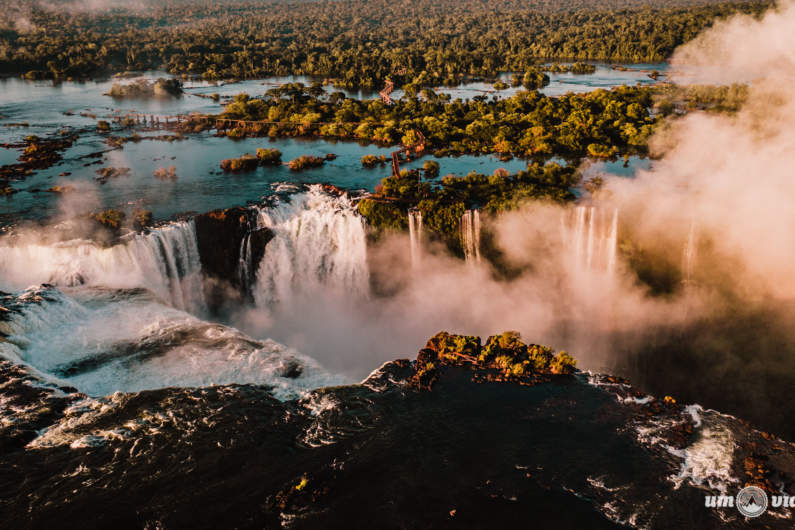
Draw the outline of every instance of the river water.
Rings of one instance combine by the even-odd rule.
[[[131,204],[151,210],[156,220],[169,220],[180,214],[256,203],[260,224],[275,234],[260,262],[247,264],[256,283],[250,287],[254,304],[237,322],[225,321],[250,332],[251,336],[208,321],[201,286],[202,267],[192,220],[171,223],[143,235],[134,235],[110,248],[82,240],[54,243],[36,234],[0,239],[0,289],[13,294],[4,303],[18,308],[4,333],[12,339],[0,348],[5,356],[95,395],[163,386],[240,382],[255,383],[274,382],[283,387],[286,396],[310,387],[342,381],[336,373],[361,373],[364,342],[323,361],[332,369],[327,373],[300,356],[299,351],[316,357],[332,346],[307,340],[307,319],[315,321],[313,334],[333,334],[318,323],[325,322],[351,337],[324,315],[344,312],[341,302],[356,293],[361,304],[370,296],[365,224],[348,201],[294,185],[327,182],[344,188],[372,190],[390,171],[389,165],[368,169],[361,166],[363,154],[388,155],[394,148],[321,140],[249,138],[238,141],[202,132],[179,141],[144,140],[112,150],[95,130],[96,121],[133,111],[164,116],[194,112],[219,113],[223,104],[201,96],[218,92],[224,96],[245,92],[258,96],[279,82],[309,82],[304,78],[277,78],[222,84],[191,82],[182,98],[117,101],[105,95],[113,80],[57,84],[10,79],[0,80],[0,143],[18,143],[32,133],[43,137],[63,129],[79,131],[79,139],[65,151],[61,162],[12,184],[19,193],[0,199],[0,227],[106,207],[130,209]],[[261,167],[249,172],[225,173],[219,169],[220,160],[255,152],[260,146],[280,149],[284,162],[302,155],[338,155],[322,167],[294,173],[284,166]],[[513,173],[525,168],[526,160],[501,161],[492,156],[438,157],[442,174],[491,173],[501,167]],[[553,75],[550,92],[566,85],[581,91],[642,79],[642,71],[621,72],[601,66],[593,76]],[[629,176],[647,161],[633,159],[627,168],[621,162],[595,164],[587,171]],[[221,349],[221,356],[197,366],[190,377],[180,375],[180,362]],[[285,359],[300,359],[304,374],[293,382],[278,376]],[[131,168],[129,173],[101,184],[95,179],[97,168]],[[296,191],[291,201],[265,207],[262,200],[285,187]],[[174,165],[177,179],[163,182],[152,175],[156,169]],[[0,163],[11,164],[20,152],[4,146],[0,151]],[[46,191],[54,185],[76,184],[78,191],[62,195]],[[472,86],[462,85],[454,97],[472,97]],[[409,168],[419,167],[429,156],[404,164]],[[221,378],[215,364],[232,366]],[[151,80],[164,74],[150,71],[142,76]],[[348,94],[354,97],[369,97],[373,94]],[[435,331],[422,329],[422,337]]]
[[[389,165],[368,170],[360,165],[364,154],[389,155],[393,149],[348,142],[294,139],[246,139],[236,141],[203,133],[178,142],[148,141],[126,144],[123,149],[110,151],[102,136],[93,131],[97,121],[133,111],[161,116],[192,113],[219,113],[225,98],[243,92],[259,96],[275,86],[289,82],[312,83],[311,79],[301,75],[226,83],[188,82],[185,95],[178,98],[134,100],[105,97],[114,80],[54,83],[47,81],[29,81],[13,78],[0,80],[0,144],[17,143],[30,134],[44,136],[62,129],[83,130],[77,142],[63,153],[63,161],[50,168],[36,172],[24,181],[13,185],[19,192],[12,197],[0,199],[0,225],[9,225],[24,220],[41,220],[59,213],[62,196],[44,191],[54,186],[80,182],[93,207],[121,207],[134,203],[152,211],[155,219],[168,219],[180,213],[229,207],[259,200],[271,193],[272,184],[279,182],[328,182],[345,188],[372,190],[390,171]],[[666,65],[630,65],[623,71],[599,64],[593,75],[549,74],[553,82],[541,92],[553,96],[568,92],[583,92],[625,84],[654,82],[647,75],[650,70],[665,70]],[[255,152],[258,147],[278,148],[286,161],[304,154],[320,156],[333,152],[338,157],[321,167],[294,173],[283,166],[264,168],[232,175],[222,173],[219,168],[220,160]],[[512,172],[524,169],[526,162],[518,159],[504,162],[492,156],[461,156],[436,159],[440,164],[440,175],[464,175],[472,171],[489,174],[500,167]],[[496,93],[488,83],[467,83],[455,88],[438,88],[439,92],[466,99],[491,90],[493,97],[509,97],[519,89],[512,88]],[[130,174],[99,185],[95,180],[97,168],[110,167],[130,167]],[[152,176],[156,169],[174,165],[177,181],[161,182]],[[0,146],[0,165],[14,163],[20,151]],[[377,96],[371,92],[347,91],[349,97],[368,98]],[[146,72],[140,76],[151,80],[168,75],[162,72]],[[419,168],[428,157],[405,164],[407,168]],[[632,173],[636,164],[634,159],[629,169],[619,168],[618,174]],[[203,96],[215,93],[222,95],[220,103]],[[98,158],[83,158],[99,151],[107,151]],[[400,98],[402,91],[398,90],[393,95]]]

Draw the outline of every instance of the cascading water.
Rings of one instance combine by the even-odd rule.
[[[615,274],[617,255],[618,221],[618,210],[608,211],[595,207],[578,206],[572,211],[563,212],[561,220],[562,236],[564,244],[568,250],[574,271],[585,272],[602,272],[611,277]]]
[[[695,221],[692,221],[690,227],[688,238],[683,251],[683,262],[682,266],[683,276],[683,280],[685,284],[689,284],[691,281],[697,253],[697,233]]]
[[[466,210],[460,221],[462,246],[466,262],[471,263],[479,263],[481,259],[480,254],[480,233],[481,229],[480,222],[479,210]]]
[[[250,293],[251,286],[250,286],[252,275],[252,267],[251,232],[245,234],[241,242],[241,246],[239,252],[239,260],[237,273],[240,281],[241,290],[245,293]]]
[[[201,266],[193,221],[177,222],[152,230],[148,234],[136,234],[127,242],[108,247],[104,247],[90,241],[76,240],[52,244],[18,241],[12,243],[0,242],[0,288],[13,291],[35,284],[48,283],[64,287],[86,285],[116,288],[131,288],[142,287],[150,290],[176,308],[195,313],[203,310],[204,302],[201,281]]]
[[[0,304],[6,308],[5,318],[0,319],[0,333],[6,339],[0,342],[0,357],[29,367],[44,379],[75,387],[91,396],[103,396],[117,391],[128,392],[175,386],[205,386],[213,384],[260,384],[272,386],[278,398],[292,398],[311,388],[344,382],[341,378],[323,370],[317,362],[275,341],[254,339],[231,327],[204,321],[159,302],[147,291],[116,291],[104,288],[81,286],[70,290],[68,295],[54,286],[32,288],[15,295],[0,295]]]
[[[300,296],[316,296],[323,292],[334,291],[350,296],[367,296],[369,289],[366,238],[364,222],[347,196],[334,197],[324,192],[320,186],[312,186],[307,192],[293,195],[290,200],[274,207],[260,210],[260,223],[274,232],[274,237],[266,247],[264,255],[258,266],[253,292],[256,305],[261,308],[271,308],[289,303]]]
[[[416,209],[412,209],[408,211],[410,243],[410,249],[411,263],[413,268],[418,267],[421,261],[422,241],[422,228],[423,230],[422,212]]]

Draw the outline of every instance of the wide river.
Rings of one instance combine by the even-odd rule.
[[[0,144],[17,143],[28,135],[45,136],[65,128],[83,131],[75,144],[64,152],[62,162],[48,169],[39,171],[12,186],[20,192],[0,200],[0,226],[27,220],[48,218],[60,212],[63,195],[42,191],[58,185],[80,182],[83,196],[93,207],[123,207],[134,202],[152,211],[156,219],[168,219],[177,214],[192,211],[199,212],[258,201],[272,192],[275,182],[327,182],[346,188],[371,190],[390,171],[389,166],[368,169],[361,166],[361,157],[366,154],[387,155],[395,149],[348,142],[317,140],[256,138],[235,141],[205,133],[191,136],[180,142],[147,141],[126,144],[122,149],[110,150],[103,136],[93,132],[96,121],[132,111],[163,116],[195,112],[216,114],[222,110],[224,99],[242,92],[257,96],[280,84],[291,82],[312,83],[310,78],[293,76],[225,83],[188,82],[184,97],[144,100],[118,100],[106,96],[114,80],[83,82],[34,82],[13,78],[0,80]],[[621,69],[599,64],[591,75],[550,74],[551,83],[541,91],[551,97],[572,92],[585,92],[622,85],[649,84],[654,82],[648,75],[652,70],[666,71],[666,64],[622,65]],[[284,161],[306,154],[315,155],[335,154],[338,158],[319,168],[294,173],[283,166],[263,168],[239,174],[227,174],[220,171],[219,164],[222,159],[255,152],[258,147],[275,147],[282,152]],[[526,161],[515,159],[505,162],[491,156],[461,156],[435,159],[440,163],[440,174],[492,173],[498,167],[514,172],[525,168]],[[484,94],[490,97],[508,97],[516,93],[516,87],[496,92],[490,83],[474,82],[451,88],[437,88],[438,92],[465,99]],[[636,168],[649,167],[646,160],[632,159],[628,168],[622,162],[597,164],[590,169],[632,177]],[[131,168],[129,175],[98,184],[95,179],[97,169],[110,166]],[[178,180],[165,182],[153,178],[155,169],[174,165]],[[15,163],[20,150],[0,147],[0,165]],[[371,92],[347,91],[347,97],[366,98],[378,97]],[[168,76],[162,72],[147,72],[141,76],[150,79]],[[420,167],[429,156],[406,164],[407,168]],[[205,96],[216,93],[222,97],[219,103]],[[84,157],[105,150],[99,159]],[[399,99],[403,92],[396,90],[394,96]]]

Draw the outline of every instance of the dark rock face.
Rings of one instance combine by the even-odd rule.
[[[263,258],[266,246],[274,236],[273,232],[267,228],[262,228],[251,232],[250,236],[251,252],[251,259],[255,269]],[[250,271],[252,275],[256,275],[256,270]]]
[[[724,430],[737,444],[724,455],[741,486],[748,461],[763,468],[772,488],[791,489],[795,475],[795,446],[749,429],[742,421],[703,410],[697,422],[681,405],[642,396],[621,380],[572,374],[531,386],[511,382],[473,381],[471,369],[447,365],[430,391],[412,389],[408,381],[416,364],[405,360],[388,363],[361,384],[317,390],[298,400],[279,402],[263,386],[233,385],[191,389],[173,388],[112,396],[63,410],[85,396],[38,395],[20,382],[27,375],[0,364],[1,396],[22,412],[4,412],[8,429],[0,429],[0,510],[8,528],[134,528],[422,528],[618,528],[623,526],[658,528],[744,528],[746,523],[735,508],[705,509],[705,496],[717,492],[690,479],[675,483],[684,462],[667,444],[694,450],[699,439]],[[757,522],[767,528],[792,528],[780,509],[777,516],[766,513]],[[25,409],[29,401],[42,405]]]
[[[269,229],[251,230],[255,225],[254,212],[242,206],[223,210],[217,210],[195,216],[197,243],[203,271],[206,278],[205,293],[208,305],[212,310],[217,310],[230,301],[240,300],[249,296],[241,279],[240,270],[241,246],[245,237],[250,236],[251,252],[251,262],[255,268],[264,255],[265,247],[273,236]],[[256,271],[248,271],[252,276]]]

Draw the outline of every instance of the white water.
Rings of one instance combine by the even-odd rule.
[[[469,263],[480,263],[481,259],[480,250],[481,227],[479,210],[467,210],[463,215],[460,222],[461,238],[465,261]]]
[[[683,263],[682,267],[683,273],[683,279],[686,285],[691,282],[697,254],[697,234],[695,221],[692,221],[690,227],[687,241],[683,251]]]
[[[422,242],[422,234],[423,228],[422,213],[420,210],[412,209],[408,211],[410,243],[410,254],[412,267],[417,268],[421,262]]]
[[[308,192],[293,195],[289,201],[260,211],[261,226],[270,228],[274,234],[257,269],[256,284],[253,289],[256,306],[264,309],[287,306],[299,299],[316,296],[324,292],[342,293],[347,297],[366,297],[369,292],[369,276],[365,227],[362,219],[347,196],[335,197],[323,192],[320,186],[312,186]]]
[[[8,336],[7,342],[0,342],[0,355],[33,368],[36,372],[57,383],[70,385],[91,396],[103,396],[117,391],[130,392],[174,386],[187,387],[221,384],[261,384],[273,386],[276,397],[289,400],[310,389],[344,382],[341,378],[322,369],[316,361],[272,340],[257,341],[230,327],[203,321],[184,312],[162,304],[149,295],[82,287],[68,289],[68,295],[56,289],[26,291],[17,297],[20,302],[8,322],[0,322],[0,330]],[[302,369],[301,375],[293,380],[280,376],[286,363],[298,363]]]
[[[240,285],[244,293],[250,293],[250,286],[252,270],[252,255],[250,237],[250,233],[246,233],[241,242],[241,246],[239,250],[239,261],[237,273],[240,281]]]
[[[115,288],[129,288],[142,287],[150,290],[163,300],[175,307],[194,313],[201,311],[204,305],[201,283],[201,267],[193,221],[175,223],[155,229],[144,235],[135,235],[125,243],[104,247],[90,241],[78,240],[49,244],[32,241],[0,241],[0,290],[18,291],[32,285],[47,283],[62,287],[85,285]]]
[[[573,271],[588,274],[596,272],[603,273],[612,278],[615,274],[617,258],[618,223],[618,210],[607,211],[593,206],[577,206],[571,211],[564,211],[561,218],[561,229],[564,245],[567,250]]]

